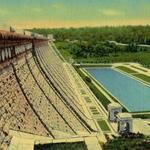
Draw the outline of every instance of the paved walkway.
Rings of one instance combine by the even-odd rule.
[[[85,137],[85,142],[87,146],[88,150],[102,150],[102,148],[101,148],[97,138],[95,137],[87,137],[86,139]]]
[[[129,44],[120,43],[115,41],[110,41],[108,42],[113,43],[117,45],[124,46],[128,46]],[[139,44],[136,46],[143,47],[148,47],[149,49],[150,45],[143,44]]]
[[[66,143],[81,142],[85,142],[88,148],[88,150],[100,150],[102,149],[100,145],[99,140],[96,135],[92,135],[89,137],[79,137],[69,138],[57,139],[53,139],[48,137],[38,136],[31,134],[21,132],[10,130],[10,133],[9,133],[12,137],[12,139],[9,148],[8,146],[8,150],[34,150],[34,145],[37,144],[42,144],[59,143]]]
[[[79,97],[82,102],[84,107],[87,107],[84,109],[88,109],[88,113],[89,112],[91,117],[92,117],[94,122],[95,122],[96,127],[101,136],[101,140],[102,142],[106,142],[106,140],[103,134],[103,133],[112,134],[116,134],[116,133],[110,125],[110,123],[107,123],[111,131],[107,132],[102,131],[100,127],[97,122],[99,120],[106,120],[104,121],[108,122],[108,114],[104,107],[103,106],[91,91],[89,88],[82,79],[79,75],[70,64],[65,64],[68,65],[72,68],[72,72],[68,71],[68,75],[70,78],[71,83],[72,81],[72,86],[74,87],[75,91],[77,91]],[[94,111],[98,112],[96,114],[92,113],[92,109],[90,108],[94,108]],[[81,94],[81,90],[84,90],[85,93],[83,94]],[[65,66],[66,70],[68,70],[67,67],[66,68]],[[85,73],[84,71],[83,73]],[[86,100],[87,99],[89,100]]]
[[[150,126],[145,122],[143,121],[145,120],[139,119],[134,119],[133,122],[133,132],[137,133],[138,132],[143,133],[145,135],[150,135]]]

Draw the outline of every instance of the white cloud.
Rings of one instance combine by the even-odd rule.
[[[108,16],[120,16],[125,14],[125,12],[119,10],[109,9],[101,9],[97,10],[103,15]]]

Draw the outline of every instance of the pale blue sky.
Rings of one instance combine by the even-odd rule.
[[[74,27],[83,26],[94,26],[115,25],[125,25],[129,24],[134,25],[139,24],[143,25],[144,24],[150,24],[150,0],[0,0],[0,22],[1,26],[13,25],[19,28],[42,27],[63,27],[76,26]]]

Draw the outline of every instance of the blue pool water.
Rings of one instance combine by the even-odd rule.
[[[150,111],[150,87],[147,86],[121,73],[110,68],[84,68],[101,84],[113,95],[130,111],[132,112],[139,111]]]

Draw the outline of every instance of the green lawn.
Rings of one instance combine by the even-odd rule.
[[[142,64],[146,66],[147,67],[149,67],[150,63],[150,50],[142,52],[143,51],[137,52],[118,52],[115,54],[111,53],[111,54],[108,55],[110,56],[94,57],[76,57],[71,54],[70,47],[71,46],[69,42],[65,41],[61,42],[57,42],[55,43],[57,47],[60,52],[68,62],[70,57],[71,58],[72,58],[76,61],[74,62],[81,63],[79,62],[86,63],[107,63],[124,62],[137,62]]]
[[[112,65],[106,64],[81,64],[80,67],[112,67]]]
[[[99,113],[97,109],[95,108],[97,107],[90,107],[91,112],[95,115],[98,115]]]
[[[118,52],[117,55],[111,54],[109,54],[109,56],[98,57],[94,57],[80,58],[74,58],[76,62],[89,63],[109,63],[124,62],[136,62],[141,64],[147,67],[150,67],[150,51],[145,51],[147,52],[138,52],[134,53],[128,52],[121,52],[123,53]]]
[[[71,57],[69,46],[69,43],[67,42],[57,42],[55,43],[57,48],[65,59],[65,60],[69,61],[69,57],[70,59]]]
[[[150,83],[150,76],[149,76],[142,74],[139,73],[127,67],[123,66],[117,66],[119,67],[115,67],[125,72],[133,75],[134,76],[140,79],[142,79],[142,80]],[[133,73],[138,73],[136,74],[132,74]]]
[[[81,89],[80,91],[82,95],[85,95],[87,93],[85,91]]]
[[[107,111],[107,107],[110,102],[104,95],[92,82],[88,82],[86,79],[86,77],[79,68],[75,67],[75,68],[78,73],[89,87],[93,93],[94,93],[97,98],[102,104],[105,108]]]
[[[132,117],[135,118],[150,119],[150,113],[146,114],[147,113],[143,114],[133,114]]]
[[[140,68],[136,66],[132,66],[131,64],[131,67],[142,71],[145,72],[147,72],[147,70]]]
[[[123,66],[117,66],[119,67],[115,67],[125,72],[130,74],[133,73],[137,73],[137,72],[127,67]]]
[[[150,83],[150,76],[149,76],[142,74],[135,74],[133,75],[145,81]]]
[[[98,120],[97,122],[102,131],[110,131],[110,129],[105,120]]]
[[[123,137],[123,135],[109,140],[105,145],[103,148],[105,150],[149,150],[150,148],[149,140],[150,142],[150,137],[147,137],[139,133],[136,134],[132,133],[133,134],[129,133],[131,134],[125,135]]]
[[[85,99],[87,103],[91,103],[91,99],[87,96],[85,96],[84,99]]]
[[[86,146],[85,142],[76,142],[72,143],[74,142],[70,143],[69,142],[67,143],[57,143],[43,144],[39,144],[34,146],[34,150],[87,150],[87,146]]]

